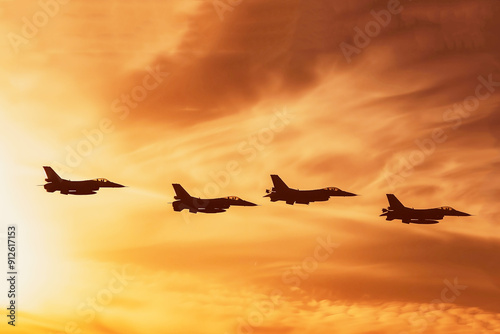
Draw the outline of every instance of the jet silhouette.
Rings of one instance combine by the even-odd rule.
[[[392,194],[386,194],[390,205],[387,209],[382,209],[383,214],[379,216],[387,216],[386,220],[391,221],[395,219],[401,219],[402,223],[409,224],[411,223],[416,224],[435,224],[440,223],[436,220],[442,220],[446,216],[470,216],[470,214],[458,211],[448,206],[444,206],[439,208],[425,209],[415,209],[406,207]]]
[[[177,195],[173,198],[177,200],[172,203],[174,211],[179,212],[188,209],[192,213],[217,213],[224,212],[231,206],[256,206],[256,204],[243,200],[235,196],[230,196],[222,198],[208,199],[203,199],[190,196],[186,190],[179,184],[172,184],[176,194]]]
[[[263,197],[270,197],[271,202],[284,201],[291,206],[295,203],[302,204],[309,204],[310,202],[323,201],[328,201],[330,197],[339,196],[345,197],[350,196],[357,196],[357,195],[349,192],[343,191],[338,188],[332,187],[314,190],[304,190],[292,189],[288,187],[278,175],[271,175],[274,186],[271,190],[266,190],[267,195]]]
[[[70,194],[75,195],[85,195],[96,194],[96,191],[103,187],[114,188],[119,188],[125,186],[119,184],[108,181],[107,179],[101,178],[91,180],[79,181],[73,181],[62,179],[52,168],[48,166],[43,166],[47,177],[44,181],[49,182],[43,186],[47,192],[51,192],[60,191],[60,193],[66,195]]]

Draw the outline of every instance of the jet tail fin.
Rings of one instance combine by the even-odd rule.
[[[47,176],[47,177],[45,180],[48,182],[59,182],[62,180],[60,176],[50,167],[48,166],[44,166],[43,169],[44,169]]]
[[[176,194],[175,198],[178,199],[187,199],[191,198],[191,197],[185,189],[179,184],[172,184]]]
[[[394,194],[387,194],[388,202],[389,200],[390,207],[392,210],[397,209],[404,208],[405,206],[398,200]]]
[[[277,175],[271,175],[272,180],[274,185],[274,187],[277,191],[281,190],[285,190],[290,188],[284,183],[284,181]]]

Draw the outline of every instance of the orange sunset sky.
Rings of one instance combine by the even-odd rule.
[[[500,2],[493,0],[368,0],[364,1],[318,0],[121,0],[5,0],[0,2],[0,104],[2,197],[0,238],[2,270],[6,276],[6,225],[18,225],[18,316],[15,328],[7,325],[7,282],[0,283],[1,333],[122,333],[287,334],[314,333],[500,333],[500,236],[499,232],[500,102]],[[450,217],[437,225],[407,225],[377,217],[387,204],[385,193],[395,193],[407,207],[425,208],[449,205],[474,217]],[[306,189],[334,186],[363,196],[291,206],[262,197],[272,185],[269,174],[278,174],[292,187]],[[204,197],[237,196],[260,205],[253,208],[235,207],[216,215],[172,211],[173,183],[181,183],[191,194]],[[77,180],[104,177],[129,187],[121,189],[103,189],[93,196],[67,196],[43,191],[44,165],[51,165],[62,177]]]

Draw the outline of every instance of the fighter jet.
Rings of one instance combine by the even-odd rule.
[[[357,196],[357,195],[349,192],[343,191],[338,188],[330,187],[314,190],[301,190],[289,188],[278,175],[271,175],[274,186],[271,190],[266,190],[267,195],[263,197],[270,197],[271,202],[284,201],[291,206],[295,203],[308,205],[310,202],[323,201],[328,201],[330,197],[344,197]]]
[[[382,209],[383,214],[379,216],[387,216],[386,220],[391,221],[395,219],[401,219],[403,224],[435,224],[439,223],[438,220],[442,220],[445,216],[471,216],[470,214],[458,211],[450,207],[446,206],[429,209],[415,209],[406,207],[392,194],[386,194],[390,205],[387,209]]]
[[[179,212],[188,209],[192,213],[217,213],[224,212],[231,206],[256,206],[256,204],[243,200],[235,196],[230,196],[222,198],[208,199],[204,199],[192,197],[180,184],[172,184],[176,194],[177,195],[173,198],[177,200],[172,203],[174,211]]]
[[[49,182],[43,186],[47,192],[51,192],[60,191],[60,193],[66,195],[70,194],[75,195],[85,195],[96,194],[96,191],[102,187],[113,188],[120,188],[125,186],[119,184],[108,181],[107,179],[101,178],[91,180],[79,181],[73,181],[62,179],[52,168],[48,166],[43,166],[47,177],[44,181]]]

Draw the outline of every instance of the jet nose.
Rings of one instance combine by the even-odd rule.
[[[358,195],[353,193],[347,192],[344,191],[343,194],[343,196],[348,197],[358,196]]]
[[[457,216],[470,216],[472,215],[464,212],[456,211]]]
[[[125,186],[117,183],[111,182],[109,182],[108,185],[110,187],[118,188],[127,187]]]
[[[241,200],[241,204],[244,206],[257,206],[257,204],[247,201],[243,200]]]

